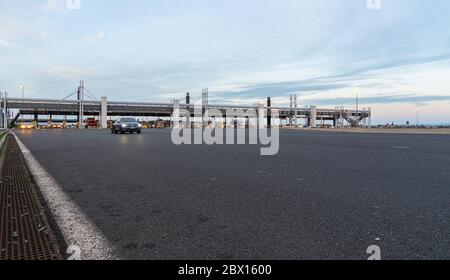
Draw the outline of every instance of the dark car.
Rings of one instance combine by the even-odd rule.
[[[131,133],[131,134],[135,132],[139,134],[141,134],[142,126],[136,119],[132,118],[122,118],[113,123],[111,131],[116,134],[119,133],[123,134],[127,132]]]

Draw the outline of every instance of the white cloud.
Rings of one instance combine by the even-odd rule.
[[[86,70],[81,68],[75,67],[64,66],[58,65],[54,65],[56,66],[50,66],[44,69],[43,72],[51,76],[67,79],[77,80],[87,76],[90,73]]]
[[[42,39],[48,40],[50,39],[50,35],[44,30],[40,29],[39,32],[40,35]]]
[[[25,30],[25,26],[23,22],[11,19],[3,18],[2,20],[0,17],[0,48],[10,48],[17,47],[18,45],[17,41],[20,34],[22,34]]]
[[[16,47],[16,44],[14,42],[7,40],[0,39],[0,48],[9,48]]]
[[[104,38],[105,35],[104,34],[102,31],[97,32],[95,35],[88,37],[84,38],[84,42],[87,43],[94,43],[94,42],[103,38]]]
[[[45,11],[54,12],[62,12],[66,10],[65,0],[47,0],[43,8]]]

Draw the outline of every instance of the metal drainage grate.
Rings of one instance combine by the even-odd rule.
[[[13,136],[9,135],[6,141],[6,153],[0,175],[0,260],[53,260],[62,259],[40,204],[32,182],[26,167],[23,156]]]

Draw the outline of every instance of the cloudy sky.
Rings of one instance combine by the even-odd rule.
[[[118,100],[167,102],[173,98],[182,98],[188,90],[196,101],[201,100],[201,88],[209,88],[211,102],[253,104],[271,95],[276,105],[288,105],[290,93],[297,93],[302,105],[317,105],[321,107],[345,106],[354,109],[355,91],[359,93],[361,107],[372,107],[376,123],[415,121],[417,110],[423,123],[450,123],[450,4],[448,0],[381,0],[381,9],[369,9],[365,0],[151,0],[81,0],[81,9],[69,9],[65,0],[0,0],[0,91],[8,91],[11,96],[20,96],[20,86],[25,85],[25,96],[36,98],[61,98],[69,94],[76,88],[78,80],[84,79],[90,92],[97,97],[106,96],[111,100]]]

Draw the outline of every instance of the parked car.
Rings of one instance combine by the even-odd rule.
[[[124,134],[124,133],[128,132],[132,134],[135,132],[139,134],[141,134],[142,126],[136,119],[132,118],[122,118],[113,123],[112,127],[111,132],[115,134],[119,133]]]

